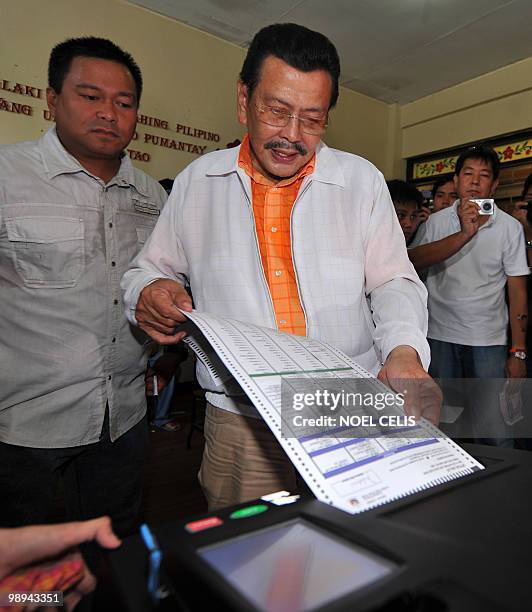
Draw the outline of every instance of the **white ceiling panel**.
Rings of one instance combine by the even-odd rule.
[[[285,13],[301,2],[301,0],[288,1],[284,0],[271,0],[265,1],[253,0],[130,0],[131,3],[147,8],[217,36],[223,39],[246,47],[254,34],[265,25],[281,21],[288,21],[284,17]]]
[[[493,13],[469,24],[445,37],[433,41],[420,48],[390,58],[389,62],[360,74],[352,81],[343,83],[344,85],[388,102],[406,103],[528,57],[532,56],[532,38],[528,33],[531,21],[522,19],[522,15],[515,3],[501,12]],[[511,38],[502,33],[512,31]],[[532,2],[527,1],[528,7],[532,9]]]
[[[416,51],[433,41],[442,38],[476,20],[511,3],[509,0],[331,0],[325,3],[321,0],[309,0],[289,12],[287,18],[328,35],[341,52],[342,66],[345,79],[358,78],[374,69],[389,62],[392,58]]]
[[[277,22],[294,22],[322,32],[334,42],[338,49],[342,64],[341,82],[345,86],[389,103],[406,103],[528,57],[532,56],[532,0],[242,0],[129,0],[134,3],[245,47],[260,27]]]

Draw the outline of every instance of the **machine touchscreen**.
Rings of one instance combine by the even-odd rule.
[[[312,610],[365,587],[391,574],[397,566],[392,562],[361,547],[317,527],[304,519],[298,518],[284,523],[242,535],[198,550],[199,555],[218,572],[243,596],[249,600],[257,609],[271,612]]]

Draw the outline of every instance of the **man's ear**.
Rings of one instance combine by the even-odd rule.
[[[48,106],[49,109],[53,116],[55,116],[55,110],[57,103],[58,94],[57,93],[53,88],[49,87],[46,90],[46,98]]]
[[[248,112],[249,104],[249,99],[248,88],[243,82],[239,80],[237,84],[237,115],[239,123],[243,125],[247,125]]]
[[[499,179],[498,179],[493,182],[490,194],[490,197],[494,197],[492,196],[494,195],[499,183]]]

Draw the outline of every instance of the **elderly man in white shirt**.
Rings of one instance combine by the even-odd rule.
[[[169,201],[153,233],[122,281],[129,318],[162,344],[177,343],[184,335],[174,328],[185,319],[175,306],[188,310],[192,306],[182,284],[188,278],[196,306],[200,310],[323,340],[340,348],[387,382],[405,377],[428,381],[429,352],[426,342],[426,293],[407,257],[403,236],[381,173],[363,158],[328,148],[321,140],[329,111],[338,97],[339,58],[333,44],[322,35],[294,24],[278,24],[259,31],[250,46],[238,86],[238,116],[249,132],[241,147],[209,154],[194,162],[177,177]],[[200,478],[211,509],[251,499],[282,488],[295,488],[294,471],[271,433],[250,405],[222,394],[199,365],[199,380],[207,391],[206,444]],[[261,247],[278,227],[257,223],[263,212],[278,214],[278,195],[291,206],[286,230],[274,234],[287,241],[279,255],[282,266],[271,270]],[[290,326],[275,295],[275,279],[289,276],[293,282],[293,303],[303,311],[301,330]],[[425,407],[430,417],[437,420],[438,395]]]

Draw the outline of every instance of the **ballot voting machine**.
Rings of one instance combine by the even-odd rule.
[[[294,612],[298,610],[401,612],[484,612],[509,610],[532,611],[532,453],[477,445],[463,445],[486,469],[360,514],[350,515],[309,497],[287,505],[258,500],[186,520],[148,526],[155,539],[156,558],[141,535],[127,538],[121,547],[108,555],[117,590],[125,610],[130,612],[156,610],[221,610]]]

